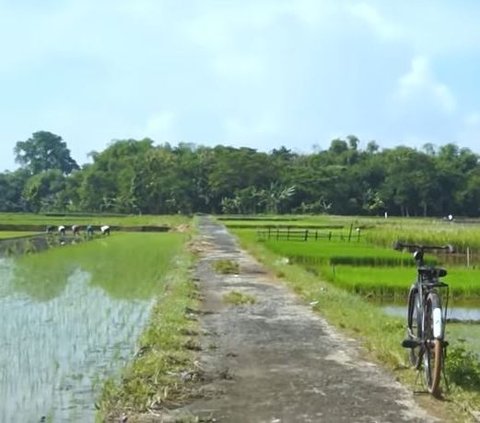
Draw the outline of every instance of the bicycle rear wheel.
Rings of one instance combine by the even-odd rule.
[[[442,312],[440,298],[436,292],[432,292],[427,297],[424,318],[424,330],[425,348],[423,360],[425,380],[428,390],[432,395],[437,396],[440,394],[440,385],[443,362],[443,331]]]
[[[408,322],[407,338],[413,340],[420,340],[422,337],[422,318],[420,310],[420,296],[418,290],[415,286],[412,286],[409,292],[408,301],[407,324]],[[422,351],[422,347],[419,345],[409,349],[409,359],[410,363],[415,369],[419,369],[421,365]]]

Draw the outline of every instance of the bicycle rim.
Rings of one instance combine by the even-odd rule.
[[[411,339],[421,339],[421,318],[419,308],[419,294],[417,289],[412,288],[409,293],[408,308],[408,331],[407,336]],[[414,368],[419,369],[421,365],[422,352],[422,348],[419,346],[409,349],[409,359],[410,363]]]
[[[437,396],[440,394],[440,385],[443,362],[443,353],[442,340],[434,338],[434,316],[433,316],[435,308],[440,308],[440,301],[438,296],[436,293],[432,293],[428,296],[426,304],[424,325],[425,337],[425,351],[423,356],[425,380],[428,390],[432,395]]]

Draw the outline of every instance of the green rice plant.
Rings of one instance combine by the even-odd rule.
[[[346,265],[333,265],[323,264],[315,266],[306,266],[306,269],[316,274],[343,289],[367,297],[387,297],[405,299],[410,287],[416,277],[416,268],[402,267],[354,266]],[[443,280],[450,284],[450,295],[452,299],[471,299],[480,297],[480,269],[474,268],[448,267],[448,274]]]
[[[382,245],[387,247],[397,240],[401,240],[408,243],[415,243],[429,245],[442,245],[449,244],[453,245],[458,252],[465,252],[467,248],[478,251],[480,251],[480,228],[474,226],[470,224],[453,224],[448,222],[423,220],[420,224],[416,221],[412,222],[405,220],[400,224],[377,227],[373,230],[368,231],[365,235],[366,240],[373,244]]]
[[[230,304],[236,305],[255,304],[256,300],[254,296],[249,294],[243,293],[236,291],[231,291],[223,296],[224,301]]]
[[[409,289],[415,276],[414,270],[409,268],[378,267],[356,266],[333,265],[331,266],[323,265],[316,268],[317,274],[339,287],[353,293],[366,297],[371,297],[380,298],[384,297],[399,298],[403,299],[407,297]]]
[[[118,233],[109,237],[99,238],[90,242],[62,246],[54,249],[50,249],[38,254],[21,257],[17,260],[15,283],[17,289],[24,292],[33,297],[45,300],[55,297],[63,290],[71,273],[76,269],[80,269],[93,275],[90,282],[92,286],[99,286],[115,298],[150,298],[158,288],[157,282],[161,280],[172,258],[186,240],[185,234],[171,233]]]

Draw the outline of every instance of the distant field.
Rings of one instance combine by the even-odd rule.
[[[9,225],[13,224],[22,225],[70,225],[74,224],[83,225],[100,225],[104,224],[126,226],[175,226],[188,223],[191,219],[189,217],[180,215],[127,215],[123,216],[115,215],[102,214],[84,215],[52,215],[21,213],[0,213],[0,225]]]
[[[321,221],[324,225],[345,223],[346,227],[340,230],[333,230],[332,233],[347,233],[352,226],[361,227],[360,237],[353,236],[349,243],[348,238],[317,239],[310,237],[308,241],[276,238],[276,229],[271,231],[271,236],[264,236],[265,230],[261,234],[252,221],[246,221],[247,226],[238,228],[243,222],[235,221],[230,225],[230,221],[223,222],[236,231],[240,238],[247,239],[251,242],[260,242],[281,258],[300,265],[324,279],[351,292],[370,297],[404,297],[416,275],[415,265],[410,251],[396,252],[392,246],[394,241],[399,240],[414,243],[432,245],[452,244],[459,253],[452,255],[426,255],[426,264],[438,264],[448,268],[448,275],[445,279],[451,286],[451,292],[454,298],[471,299],[480,298],[480,273],[479,269],[480,227],[471,223],[452,223],[437,219],[384,219],[343,217],[343,218],[321,216],[318,220],[314,217],[303,220],[301,224]],[[277,225],[288,225],[291,221],[287,220],[281,223],[277,221]],[[318,230],[319,234],[326,231]],[[247,225],[252,225],[250,230]],[[469,253],[467,257],[467,246]]]
[[[17,237],[26,236],[35,234],[35,232],[15,231],[0,231],[0,239],[5,239]]]

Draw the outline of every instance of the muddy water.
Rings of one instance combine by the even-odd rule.
[[[129,300],[127,295],[123,299],[109,297],[105,290],[90,284],[91,275],[80,268],[72,269],[63,287],[53,298],[43,299],[28,294],[28,287],[22,287],[22,281],[16,277],[16,262],[12,259],[0,258],[0,422],[38,422],[42,420],[55,422],[94,421],[95,411],[94,402],[102,383],[106,377],[118,375],[119,370],[134,350],[134,343],[149,314],[151,300]]]

